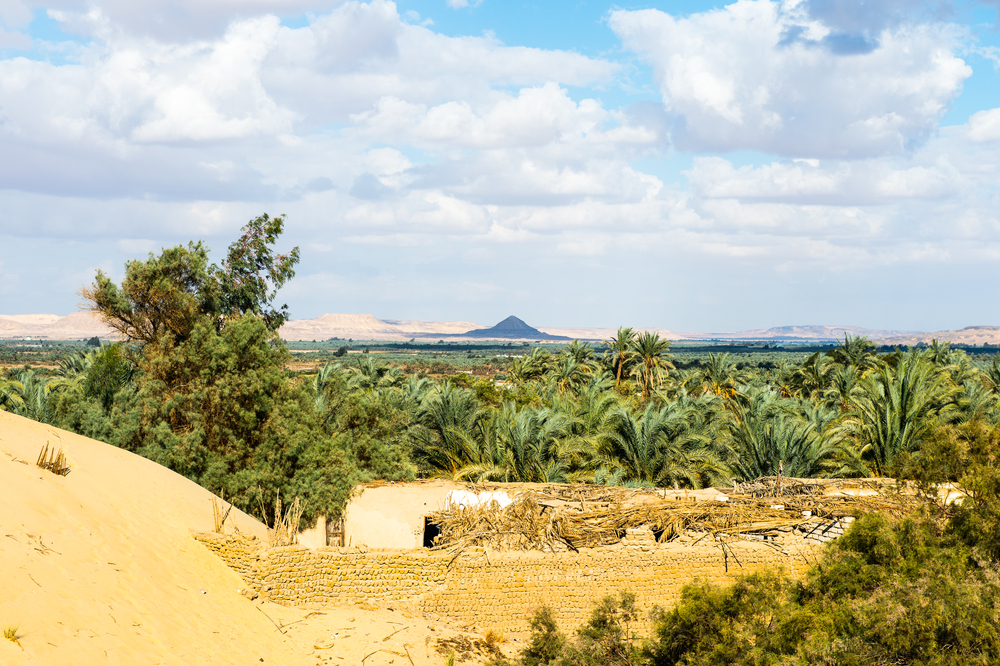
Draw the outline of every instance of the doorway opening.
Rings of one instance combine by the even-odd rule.
[[[435,523],[432,522],[430,517],[425,517],[424,520],[423,543],[423,548],[432,548],[435,544],[435,540],[441,533],[440,527]]]

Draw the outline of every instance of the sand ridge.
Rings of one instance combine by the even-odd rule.
[[[190,534],[212,529],[211,492],[154,463],[126,451],[0,411],[0,475],[5,490],[0,499],[0,630],[17,625],[21,647],[0,637],[0,664],[288,664],[360,664],[367,654],[366,666],[396,665],[438,666],[445,661],[433,648],[436,637],[461,635],[460,629],[438,619],[397,608],[347,606],[317,611],[285,607],[246,598],[241,592],[246,586],[241,578]],[[34,465],[44,444],[62,448],[72,470],[62,477]],[[266,537],[266,528],[250,516],[234,511],[228,520],[244,534]]]

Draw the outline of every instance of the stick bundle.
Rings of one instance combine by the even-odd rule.
[[[43,447],[36,461],[36,466],[61,476],[66,476],[70,471],[64,453],[61,448],[58,453],[53,449],[50,451],[48,442]]]

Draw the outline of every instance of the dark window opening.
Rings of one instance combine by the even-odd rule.
[[[431,517],[425,517],[424,520],[423,545],[424,548],[431,548],[435,546],[435,541],[441,532],[440,527],[436,524],[431,522]]]

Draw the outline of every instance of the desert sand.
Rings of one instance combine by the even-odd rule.
[[[440,666],[446,658],[434,650],[438,638],[478,638],[440,620],[399,607],[351,606],[314,611],[280,606],[243,596],[244,581],[205,547],[192,538],[191,532],[212,530],[211,493],[161,466],[120,449],[0,411],[0,477],[5,489],[0,499],[0,631],[17,626],[18,643],[0,638],[0,664],[221,664],[340,664]],[[63,448],[72,471],[63,477],[34,465],[44,444]],[[266,537],[266,527],[251,517],[234,511],[226,525],[244,533]],[[473,657],[456,663],[478,663]]]

